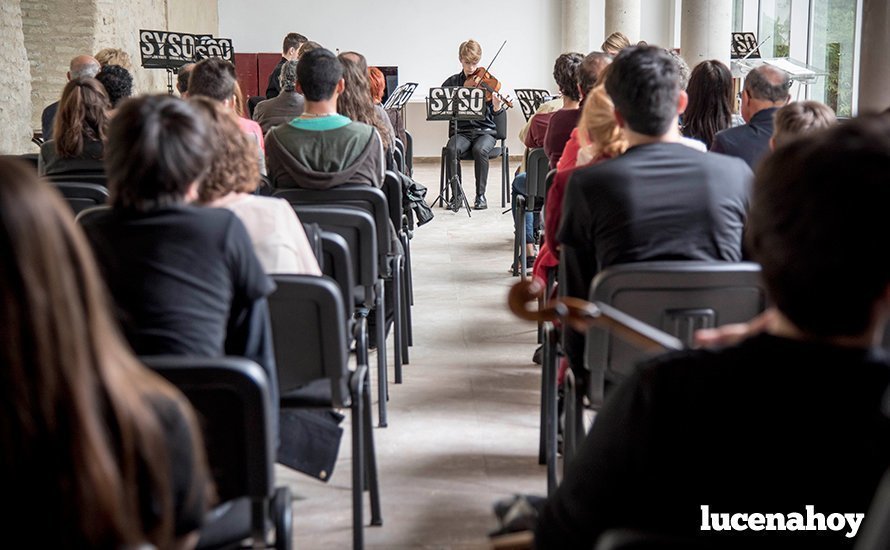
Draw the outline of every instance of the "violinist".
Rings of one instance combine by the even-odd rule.
[[[494,116],[502,111],[502,103],[497,94],[491,94],[491,100],[486,102],[486,116],[483,120],[458,121],[456,133],[448,138],[446,159],[446,178],[450,181],[455,154],[458,158],[471,149],[475,167],[476,193],[474,209],[481,210],[488,208],[485,193],[489,167],[489,154],[496,142],[495,136],[496,132]],[[446,79],[442,86],[465,86],[468,79],[477,72],[482,55],[482,49],[478,42],[471,39],[462,43],[459,48],[459,60],[462,66],[462,71]],[[453,197],[452,200],[460,200],[460,197]]]

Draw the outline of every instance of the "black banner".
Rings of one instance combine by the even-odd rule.
[[[484,91],[480,88],[458,87],[438,87],[430,89],[430,93],[427,99],[427,120],[477,120],[485,118],[485,108],[486,108]]]
[[[208,34],[194,34],[152,30],[140,30],[140,45],[142,68],[177,69],[183,65],[211,57],[222,58],[234,63],[234,52],[231,39],[214,37]]]
[[[757,40],[755,34],[750,32],[732,32],[731,59],[737,59],[750,58],[757,59],[761,58]]]

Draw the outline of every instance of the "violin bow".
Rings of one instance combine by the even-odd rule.
[[[486,73],[490,74],[490,69],[493,64],[501,52],[506,43],[506,40],[505,40],[492,59],[489,64],[487,68],[485,69]]]

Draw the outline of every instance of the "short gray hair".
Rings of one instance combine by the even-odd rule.
[[[72,80],[83,77],[94,78],[100,70],[100,65],[94,58],[90,61],[85,63],[80,63],[72,65],[70,67],[69,73]]]
[[[754,99],[770,101],[776,103],[787,101],[789,97],[790,79],[790,75],[786,72],[778,68],[767,65],[760,65],[749,72],[745,77],[744,88],[748,95]]]
[[[279,78],[279,82],[282,92],[293,92],[295,89],[295,85],[297,78],[297,69],[298,61],[292,60],[293,61],[288,61],[282,66]]]
[[[683,57],[677,52],[671,49],[665,49],[674,60],[678,68],[678,81],[680,89],[685,91],[687,89],[689,80],[691,73],[690,67]]]

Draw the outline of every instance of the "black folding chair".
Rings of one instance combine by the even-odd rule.
[[[359,354],[355,372],[349,372],[347,361],[348,353],[343,298],[337,285],[331,278],[302,275],[273,275],[278,289],[269,297],[282,409],[319,409],[350,408],[352,413],[353,548],[363,548],[362,495],[366,479],[370,495],[371,525],[382,525],[377,469],[373,438],[367,359],[367,354]],[[368,331],[359,329],[356,334],[364,339]],[[366,342],[360,342],[358,349],[366,348]]]
[[[88,183],[64,181],[53,181],[52,184],[62,195],[71,208],[73,213],[77,215],[81,212],[90,208],[98,206],[107,205],[109,198],[108,190],[105,186],[92,183]]]
[[[543,148],[535,148],[529,152],[526,164],[527,168],[527,192],[525,196],[517,194],[515,207],[514,230],[514,253],[513,276],[521,274],[522,278],[526,277],[527,260],[525,223],[526,215],[539,213],[543,210],[547,187],[554,177],[557,170],[549,170],[549,160],[546,155]]]
[[[759,264],[751,263],[666,261],[662,262],[644,262],[613,266],[599,273],[592,281],[589,296],[590,301],[604,303],[632,316],[647,325],[677,338],[683,346],[692,346],[694,332],[699,329],[748,321],[763,311],[767,306],[766,290],[761,280]],[[607,387],[618,383],[630,375],[637,364],[648,357],[644,352],[601,329],[593,328],[587,332],[585,343],[585,367],[588,379],[586,394],[591,407],[596,411],[602,406]],[[573,374],[569,371],[565,377],[566,413],[564,463],[570,462],[578,443],[583,437],[583,396],[577,390]]]
[[[386,403],[388,396],[387,372],[385,358],[385,308],[383,282],[379,275],[378,250],[374,220],[368,212],[342,205],[300,204],[291,204],[300,219],[305,223],[317,223],[324,231],[335,233],[344,239],[350,251],[353,279],[357,286],[351,295],[357,321],[366,320],[371,310],[375,310],[378,357],[377,364],[378,402],[378,422],[381,427],[386,427],[388,423]],[[359,322],[359,326],[364,328],[366,335],[360,339],[364,344],[364,350],[359,350],[357,344],[357,353],[368,352],[367,322]]]
[[[107,175],[103,172],[91,172],[76,171],[72,172],[66,172],[50,174],[43,176],[48,180],[52,182],[90,183],[102,186],[107,188]]]
[[[413,330],[411,312],[411,307],[413,303],[413,278],[411,260],[409,220],[412,214],[405,211],[402,197],[403,187],[400,175],[388,170],[385,174],[382,190],[386,196],[389,212],[389,218],[396,231],[402,247],[402,277],[401,308],[403,336],[401,340],[402,364],[409,364],[409,346],[413,346]],[[397,369],[395,383],[401,383],[401,369]]]
[[[144,363],[176,386],[189,400],[199,416],[210,466],[221,503],[208,513],[197,548],[212,549],[239,547],[241,542],[249,538],[253,548],[274,548],[280,550],[290,550],[293,538],[291,496],[288,487],[274,487],[275,441],[272,418],[274,414],[267,377],[261,367],[245,359],[232,357],[208,358],[169,356],[141,357]],[[272,546],[267,545],[267,533],[271,527],[274,533]]]

